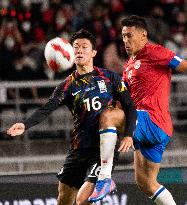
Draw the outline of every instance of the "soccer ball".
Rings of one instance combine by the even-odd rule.
[[[73,48],[69,42],[65,39],[63,38],[57,37],[52,39],[46,44],[44,54],[46,61],[50,69],[51,68],[53,71],[58,72],[65,71],[72,67],[74,63],[75,57]]]

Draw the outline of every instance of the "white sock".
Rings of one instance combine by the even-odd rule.
[[[158,205],[176,205],[176,204],[171,194],[165,187],[161,185],[157,191],[153,194],[153,196],[149,197]]]
[[[111,178],[111,175],[113,163],[114,151],[117,139],[117,131],[115,127],[109,127],[106,129],[98,131],[100,132],[100,150],[101,164],[101,168],[100,173],[98,179],[100,180],[106,178]]]

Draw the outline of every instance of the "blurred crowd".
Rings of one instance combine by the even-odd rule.
[[[17,81],[26,80],[50,80],[63,78],[71,72],[59,73],[55,73],[50,70],[46,64],[44,57],[44,49],[47,41],[57,36],[63,37],[69,39],[73,33],[81,28],[89,29],[96,37],[98,54],[95,59],[95,65],[103,67],[120,73],[122,72],[123,64],[127,57],[124,48],[121,37],[121,28],[120,23],[121,19],[130,14],[137,14],[147,17],[150,33],[150,41],[164,45],[183,57],[187,60],[187,0],[109,0],[0,0],[0,80]],[[37,99],[38,95],[35,90],[31,90],[31,96]],[[14,92],[9,91],[8,96],[14,99]]]

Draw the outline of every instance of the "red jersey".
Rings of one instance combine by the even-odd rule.
[[[173,52],[168,49],[158,45],[147,43],[138,53],[135,57],[131,57],[125,65],[124,64],[123,80],[128,83],[130,93],[133,100],[138,110],[144,110],[148,112],[152,121],[171,137],[173,129],[169,109],[169,99],[171,79],[171,68],[176,68],[180,63],[182,59],[176,56]]]

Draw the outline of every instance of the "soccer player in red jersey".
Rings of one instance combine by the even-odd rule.
[[[169,98],[171,79],[171,74],[172,70],[181,71],[179,72],[187,73],[187,61],[182,59],[170,50],[160,45],[156,45],[148,41],[148,32],[146,22],[143,17],[132,15],[122,20],[122,36],[126,51],[129,56],[128,61],[124,64],[123,80],[127,83],[132,98],[136,106],[137,112],[137,120],[136,129],[133,137],[133,141],[135,148],[134,156],[135,178],[137,184],[141,191],[143,192],[158,205],[176,205],[176,203],[168,190],[157,182],[157,176],[159,171],[163,153],[167,145],[171,138],[173,129],[169,109]],[[124,138],[118,151],[128,151],[126,150],[132,146],[124,143],[126,139]],[[109,125],[112,126],[112,121]],[[105,123],[108,123],[105,119]]]
[[[134,156],[135,170],[135,176],[136,182],[139,188],[158,205],[174,205],[176,204],[170,192],[163,186],[157,182],[157,178],[163,153],[167,145],[171,138],[173,129],[169,109],[169,97],[171,81],[171,71],[174,70],[187,73],[187,61],[183,60],[170,50],[162,46],[153,44],[148,41],[148,32],[145,19],[141,17],[133,15],[122,20],[122,36],[126,51],[130,58],[124,66],[123,78],[128,84],[129,90],[136,106],[138,118],[137,124],[133,140],[134,140],[134,145],[136,149]],[[123,151],[123,147],[121,147],[119,151]]]

